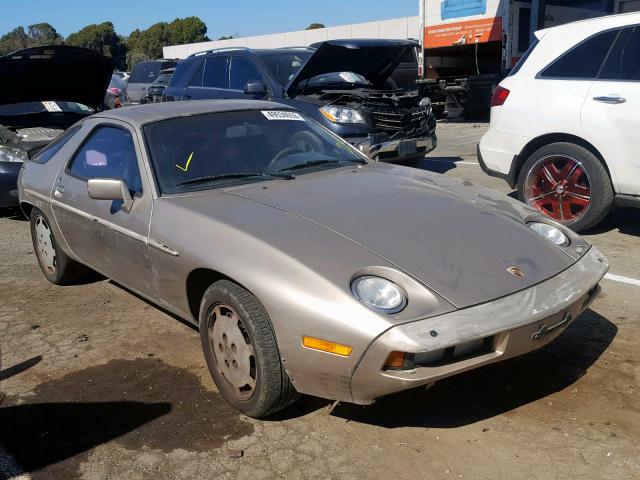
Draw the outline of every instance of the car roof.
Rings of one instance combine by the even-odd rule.
[[[191,100],[189,101],[180,101],[146,104],[108,110],[94,114],[91,118],[119,120],[138,126],[149,123],[171,118],[219,112],[276,109],[283,109],[292,110],[290,106],[272,102],[252,100]]]

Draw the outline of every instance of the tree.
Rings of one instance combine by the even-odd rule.
[[[321,23],[312,23],[304,30],[311,30],[316,29],[325,28],[325,25]]]
[[[64,44],[64,38],[56,31],[54,27],[47,23],[39,23],[28,26],[28,35],[30,39],[31,46],[54,45]]]
[[[10,32],[0,37],[0,55],[2,55],[26,48],[47,45],[55,45],[65,43],[62,37],[49,23],[41,23],[28,26],[27,32],[22,26],[16,28]]]
[[[125,68],[126,64],[126,46],[121,38],[115,31],[112,22],[105,22],[100,24],[95,24],[89,25],[78,31],[69,35],[66,40],[66,44],[90,49],[109,57],[113,59],[116,68]]]

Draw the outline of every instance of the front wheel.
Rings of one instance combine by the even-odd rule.
[[[520,172],[518,182],[518,196],[520,200],[546,215],[578,232],[591,228],[603,220],[612,208],[614,195],[609,175],[601,162],[593,153],[581,146],[564,142],[558,142],[543,147],[533,153],[525,162]]]
[[[214,381],[222,397],[240,412],[250,417],[261,418],[281,410],[297,399],[297,394],[282,364],[273,330],[268,315],[256,297],[235,283],[225,280],[220,280],[209,287],[204,294],[200,307],[199,322],[202,347],[207,364]]]

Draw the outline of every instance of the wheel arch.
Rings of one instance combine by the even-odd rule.
[[[29,202],[23,201],[21,202],[20,203],[20,208],[23,213],[26,217],[28,219],[29,219],[32,211],[35,206]]]
[[[205,291],[214,283],[220,280],[227,280],[234,283],[250,292],[252,291],[240,282],[214,269],[204,267],[200,267],[191,271],[188,275],[185,285],[188,307],[194,321],[198,324],[200,305]]]
[[[513,187],[517,186],[522,167],[529,157],[532,154],[537,150],[549,144],[561,142],[571,143],[582,147],[590,151],[598,159],[605,169],[607,173],[613,189],[616,190],[611,171],[600,151],[591,143],[578,136],[565,133],[550,133],[535,138],[528,142],[518,156],[514,163],[513,172],[511,176],[513,185],[510,185]]]

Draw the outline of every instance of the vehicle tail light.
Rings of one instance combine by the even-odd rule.
[[[122,90],[116,87],[110,87],[106,90],[109,92],[115,95],[120,95]]]
[[[114,104],[115,108],[121,108],[123,106],[121,102],[120,97],[116,97],[114,101]]]
[[[510,94],[510,90],[507,89],[498,85],[495,90],[490,103],[490,107],[495,107],[504,105],[505,102]]]

